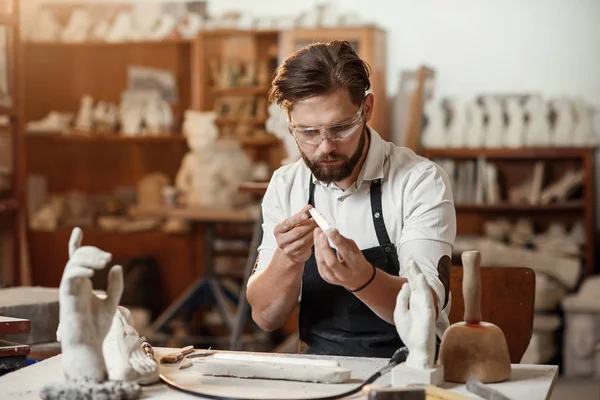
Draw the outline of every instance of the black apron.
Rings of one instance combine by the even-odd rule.
[[[313,247],[311,256],[304,266],[299,317],[300,347],[305,354],[390,358],[403,345],[394,326],[377,316],[372,310],[353,294],[340,286],[330,284],[323,280],[318,271]],[[383,220],[381,180],[373,180],[370,187],[370,196],[373,221],[378,240],[380,245],[361,251],[367,261],[380,270],[394,276],[398,276],[400,266],[395,246],[390,240]],[[314,195],[315,185],[311,177],[309,191],[309,203],[315,208]]]

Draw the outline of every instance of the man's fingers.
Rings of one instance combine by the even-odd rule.
[[[72,257],[74,253],[80,246],[82,241],[83,235],[82,231],[79,227],[75,227],[72,231],[69,242],[69,257]]]
[[[112,255],[97,248],[92,246],[84,246],[78,248],[74,251],[67,264],[67,267],[75,265],[82,266],[95,269],[101,269],[105,267],[112,259]]]
[[[94,274],[94,269],[87,268],[77,265],[72,265],[65,269],[63,275],[63,279],[69,280],[75,278],[91,278]]]
[[[306,205],[302,210],[283,221],[275,226],[274,233],[283,233],[288,231],[292,229],[296,226],[310,219],[310,215],[308,211],[313,206]]]
[[[331,239],[332,243],[336,246],[338,253],[338,261],[346,261],[351,264],[356,262],[356,255],[358,248],[356,244],[353,240],[347,238],[340,234],[337,229],[333,229],[326,234]]]
[[[106,302],[106,306],[109,311],[114,312],[119,304],[123,290],[124,285],[123,278],[123,273],[121,265],[116,265],[111,268],[108,275],[107,295]]]
[[[337,256],[333,249],[329,245],[327,237],[320,228],[315,228],[314,232],[315,240],[315,254],[318,250],[321,254],[322,258],[326,265],[330,267],[340,263],[339,262]]]
[[[288,245],[284,245],[282,249],[286,254],[293,254],[297,252],[302,251],[306,249],[306,247],[312,247],[314,240],[314,235],[312,230],[310,230],[304,234],[304,235]]]
[[[317,225],[314,220],[309,220],[303,224],[299,225],[288,231],[277,235],[276,236],[277,243],[279,247],[283,249],[289,245],[303,238],[308,234],[312,239],[312,233],[314,229]]]

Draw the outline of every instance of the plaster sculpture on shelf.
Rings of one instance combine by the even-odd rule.
[[[140,2],[132,6],[131,13],[131,18],[133,29],[131,29],[130,36],[131,40],[146,40],[151,39],[153,30],[158,24],[163,13],[163,5],[158,2]]]
[[[356,12],[347,12],[338,17],[338,22],[339,26],[356,27],[366,25],[366,23],[363,19],[360,13]]]
[[[131,14],[128,12],[123,11],[118,14],[112,24],[106,35],[105,40],[108,42],[118,42],[130,40],[132,36],[133,26],[133,20]]]
[[[506,102],[507,124],[505,135],[505,146],[511,148],[519,148],[524,146],[526,140],[525,111],[520,100],[515,97],[509,97]]]
[[[282,165],[294,163],[298,161],[301,157],[299,149],[294,136],[290,134],[287,117],[284,111],[277,104],[271,103],[268,108],[268,112],[269,116],[266,122],[265,127],[266,131],[272,134],[283,141],[284,147],[286,152],[286,156],[282,161]]]
[[[93,105],[93,99],[90,95],[86,95],[81,98],[80,105],[77,115],[74,128],[79,131],[86,132],[91,132],[93,127],[93,114],[94,110]]]
[[[174,36],[177,30],[177,19],[173,15],[167,14],[163,14],[160,18],[157,25],[150,34],[149,38],[155,40],[160,40]]]
[[[30,35],[31,40],[36,41],[56,41],[60,40],[62,29],[62,27],[55,18],[54,13],[50,10],[41,8],[36,23],[32,27]]]
[[[180,200],[182,205],[189,207],[214,207],[229,208],[245,205],[249,200],[249,196],[239,192],[239,185],[252,179],[252,165],[250,160],[236,140],[224,139],[218,139],[218,129],[215,123],[216,116],[215,112],[205,112],[187,111],[185,115],[184,131],[190,151],[184,157],[176,177],[176,186],[181,194]]]
[[[37,210],[32,213],[29,218],[29,229],[37,231],[54,231],[58,228],[61,217],[63,213],[64,203],[64,198],[57,196],[51,196],[49,200]]]
[[[525,108],[529,117],[525,136],[526,140],[525,145],[531,147],[545,147],[551,145],[553,141],[551,135],[551,130],[549,120],[549,110],[547,102],[538,96],[531,96],[525,103]]]
[[[493,239],[497,241],[504,242],[509,236],[512,226],[509,220],[505,218],[497,218],[499,219],[485,221],[483,227],[485,237]]]
[[[108,376],[103,349],[103,343],[112,325],[115,313],[123,291],[123,275],[121,266],[114,266],[109,270],[106,298],[102,299],[94,292],[91,279],[95,271],[105,268],[112,258],[111,254],[91,246],[81,246],[83,236],[80,228],[74,228],[69,243],[69,259],[64,270],[59,289],[59,298],[60,320],[57,332],[57,338],[61,344],[61,359],[66,381],[45,386],[39,394],[44,400],[70,398],[80,399],[89,398],[120,399],[138,399],[141,394],[141,387],[134,382],[114,381],[107,381]]]
[[[102,347],[108,374],[110,380],[134,382],[144,385],[155,383],[159,380],[158,372],[159,374],[158,364],[155,360],[148,357],[142,347],[143,340],[134,327],[133,317],[127,308],[119,306],[114,314],[112,325],[105,338]]]
[[[436,100],[430,100],[425,103],[423,111],[427,120],[427,124],[422,133],[422,146],[426,148],[443,148],[447,146],[447,134],[445,124],[446,116],[443,108],[440,102]]]
[[[269,180],[271,176],[269,165],[264,162],[259,162],[254,165],[252,173],[252,179],[253,181],[264,182],[269,181]]]
[[[555,112],[556,116],[553,128],[553,145],[558,146],[569,147],[573,141],[572,135],[575,124],[575,117],[570,99],[564,98],[553,99],[550,103]]]
[[[531,339],[527,348],[521,360],[521,364],[550,364],[557,351],[556,337],[556,332],[559,328],[561,324],[558,316],[554,314],[547,315],[543,314],[534,314],[533,331]]]
[[[566,314],[565,335],[563,354],[564,358],[564,374],[568,377],[590,377],[600,375],[596,368],[596,348],[600,342],[600,303],[597,296],[600,291],[600,276],[593,276],[584,281],[579,292],[563,299],[562,306]]]
[[[568,233],[565,225],[554,221],[549,227],[545,233],[541,235],[536,235],[533,241],[537,250],[549,254],[568,257],[579,257],[581,254],[581,250],[579,245]]]
[[[94,110],[93,116],[94,122],[94,128],[96,133],[112,133],[116,132],[118,124],[118,115],[119,111],[117,106],[113,103],[108,103],[103,101],[99,101]]]
[[[504,115],[504,111],[501,102],[497,99],[491,96],[487,96],[482,99],[484,109],[487,116],[487,122],[484,129],[484,139],[485,147],[492,148],[496,148],[503,147],[505,142]]]
[[[62,32],[61,37],[62,41],[67,42],[84,42],[87,38],[92,25],[92,18],[86,10],[82,9],[76,9],[71,13],[69,21],[67,25]]]
[[[143,123],[145,127],[145,132],[151,135],[164,135],[171,132],[173,123],[173,116],[172,109],[169,103],[160,97],[156,96],[148,100],[143,108]]]
[[[580,246],[581,246],[585,245],[586,241],[586,234],[584,225],[581,221],[577,221],[572,227],[570,233],[570,237]]]
[[[177,27],[177,31],[182,38],[191,39],[196,37],[203,28],[204,24],[204,20],[200,14],[196,13],[188,12],[185,16],[179,23]]]
[[[454,148],[460,148],[465,146],[466,142],[466,135],[469,129],[470,119],[464,101],[457,99],[450,99],[446,102],[451,116],[447,130],[448,138],[448,146]]]
[[[483,111],[479,103],[474,99],[466,102],[467,111],[470,116],[470,122],[468,132],[467,130],[465,145],[470,148],[481,148],[484,144],[484,139],[483,135],[484,129],[484,116]]]
[[[565,288],[556,281],[545,274],[541,273],[535,273],[535,295],[534,308],[536,312],[548,312],[555,311],[566,294]]]
[[[594,108],[581,99],[576,99],[573,104],[574,111],[576,118],[575,125],[572,132],[572,145],[577,146],[594,146],[600,144],[600,137],[595,134],[594,131],[593,124]]]
[[[90,34],[90,39],[95,40],[101,41],[105,41],[109,31],[111,27],[109,19],[105,18],[97,22],[95,26],[92,27]]]
[[[535,163],[533,173],[522,184],[509,188],[509,203],[514,204],[521,204],[538,205],[541,199],[541,191],[545,166],[544,162],[540,161]]]
[[[509,236],[510,242],[511,244],[520,246],[524,247],[532,243],[535,236],[534,228],[532,219],[526,218],[520,218],[515,224]]]
[[[585,176],[585,172],[582,168],[578,170],[568,170],[559,180],[545,188],[542,192],[540,198],[540,204],[546,205],[555,202],[565,202],[570,194],[576,189],[583,184]]]
[[[74,119],[74,114],[55,111],[51,111],[41,120],[27,122],[26,129],[28,133],[65,133],[69,132]]]
[[[64,225],[73,227],[74,226],[92,227],[94,223],[95,212],[94,205],[86,193],[76,190],[71,190],[64,197],[64,205],[62,211],[61,221]]]
[[[394,312],[394,322],[401,340],[408,349],[408,356],[405,362],[400,364],[392,369],[392,387],[399,387],[414,384],[441,385],[444,381],[444,366],[435,366],[435,345],[436,341],[435,326],[436,314],[434,301],[429,285],[420,269],[412,258],[405,258],[403,264],[408,280],[402,287],[398,295]]]

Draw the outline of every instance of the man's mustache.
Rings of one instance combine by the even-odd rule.
[[[346,161],[347,159],[345,156],[341,155],[332,154],[328,154],[326,155],[322,155],[317,157],[314,162],[315,163],[326,161],[334,161],[341,160]]]

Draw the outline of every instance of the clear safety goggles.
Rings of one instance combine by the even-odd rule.
[[[319,145],[325,137],[326,138],[331,141],[339,141],[347,138],[359,130],[361,126],[360,124],[364,107],[364,101],[360,107],[356,115],[350,120],[332,125],[315,127],[295,127],[290,121],[288,125],[289,132],[301,143],[312,145]]]

